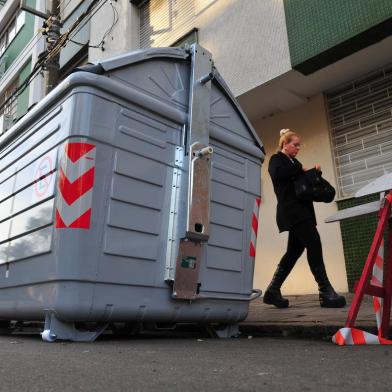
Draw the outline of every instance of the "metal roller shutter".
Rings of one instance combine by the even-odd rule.
[[[326,95],[330,122],[339,187],[339,196],[344,197],[352,196],[359,189],[372,180],[386,173],[392,172],[392,65],[383,69],[375,71],[336,89]]]

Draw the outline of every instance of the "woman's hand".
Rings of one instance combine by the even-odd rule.
[[[321,171],[321,165],[317,163],[317,164],[314,165],[314,168],[319,171]],[[307,171],[310,169],[303,167],[302,168],[303,171]]]

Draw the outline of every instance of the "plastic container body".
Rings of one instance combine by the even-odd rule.
[[[234,323],[246,318],[252,287],[254,260],[249,253],[252,214],[256,199],[260,197],[260,172],[263,155],[262,146],[218,78],[211,82],[209,142],[213,150],[211,161],[209,239],[203,242],[199,276],[198,298],[194,301],[179,300],[172,297],[173,261],[178,255],[179,242],[183,235],[187,208],[187,135],[190,67],[189,56],[185,51],[169,50],[162,54],[130,55],[101,64],[106,71],[100,75],[87,72],[77,72],[69,77],[0,139],[0,320],[43,320],[47,312],[53,312],[59,320],[68,322],[87,321],[99,322],[124,321]]]

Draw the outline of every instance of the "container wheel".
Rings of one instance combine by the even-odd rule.
[[[51,333],[50,330],[45,330],[41,333],[42,339],[43,341],[53,343],[51,342],[55,342],[57,338],[55,334]]]

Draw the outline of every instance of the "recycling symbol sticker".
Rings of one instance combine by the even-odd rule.
[[[36,167],[34,176],[35,180],[34,187],[35,196],[39,198],[43,197],[47,194],[53,180],[53,175],[48,173],[51,173],[53,169],[53,160],[50,155],[46,155],[39,161]]]

